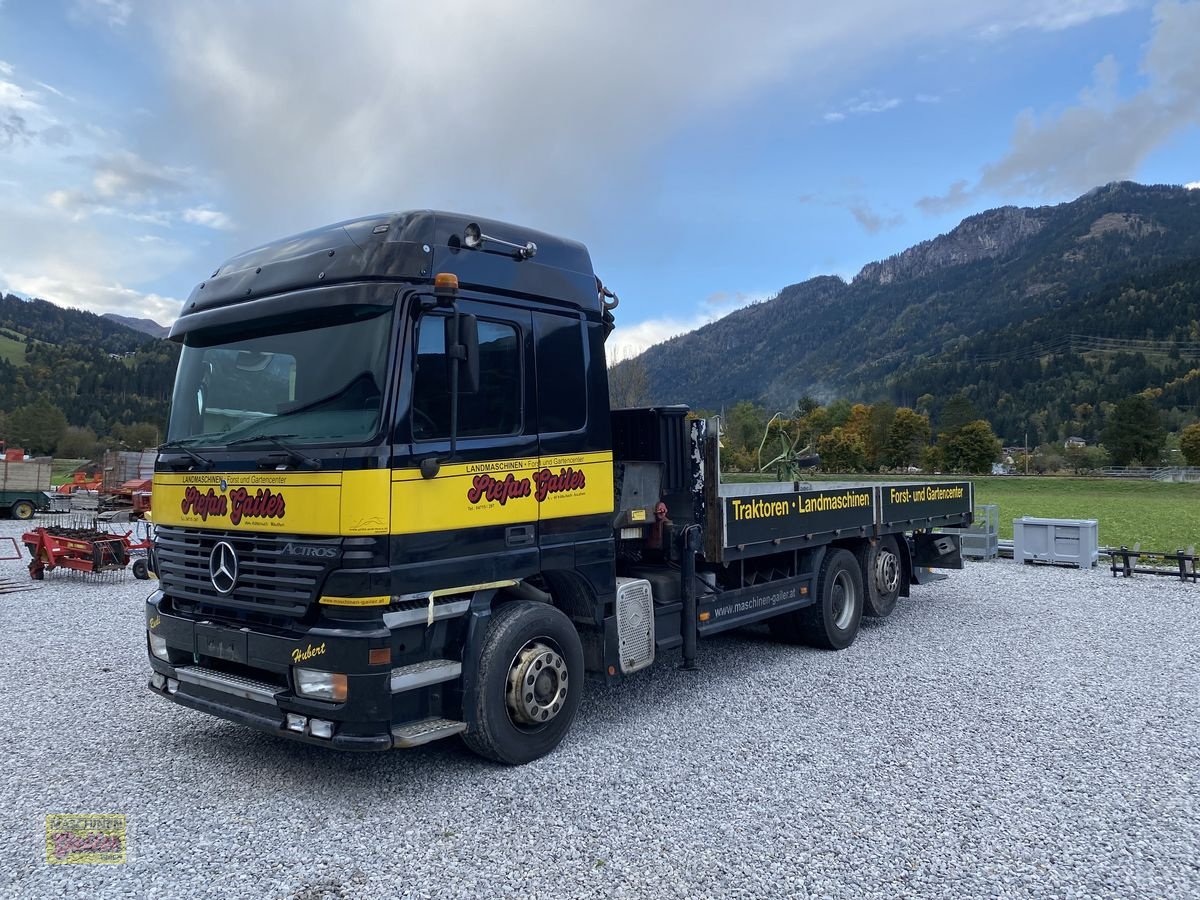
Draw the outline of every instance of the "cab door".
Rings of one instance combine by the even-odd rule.
[[[533,324],[529,311],[461,296],[457,301],[457,310],[477,317],[479,346],[479,390],[459,393],[455,449],[451,456],[450,362],[446,354],[446,310],[416,304],[417,314],[409,318],[396,430],[397,452],[403,442],[408,464],[392,472],[393,565],[396,579],[416,591],[520,579],[538,571],[538,513],[532,485],[538,466],[538,432],[533,357]]]
[[[598,381],[606,378],[599,323],[589,323],[580,311],[533,311],[540,467],[534,477],[535,498],[538,502],[543,569],[573,569],[598,584],[611,583],[613,551],[612,513],[614,508],[613,471],[606,391]]]

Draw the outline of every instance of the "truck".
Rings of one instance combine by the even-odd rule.
[[[20,451],[9,451],[0,458],[0,514],[19,520],[30,520],[36,511],[50,508],[47,493],[51,487],[52,466],[48,460],[25,460]]]
[[[720,475],[720,418],[696,418],[684,406],[610,410],[605,349],[618,299],[595,274],[587,248],[578,242],[496,221],[436,211],[412,211],[354,219],[278,241],[231,258],[193,289],[169,335],[182,344],[168,431],[153,473],[155,536],[150,562],[159,586],[144,604],[151,692],[177,704],[311,745],[381,752],[459,735],[474,752],[504,764],[521,764],[551,752],[569,731],[586,685],[619,682],[663,659],[695,668],[699,639],[764,623],[777,640],[839,650],[854,642],[863,615],[884,617],[936,568],[962,567],[958,533],[973,518],[970,482],[727,484]]]

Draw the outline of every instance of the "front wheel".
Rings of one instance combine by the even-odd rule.
[[[835,549],[828,552],[822,562],[818,577],[816,603],[797,611],[796,618],[800,640],[814,647],[838,650],[846,648],[854,641],[859,629],[863,607],[864,588],[857,559],[847,550]]]
[[[134,558],[132,565],[132,573],[136,580],[146,580],[150,578],[148,564],[146,558]]]
[[[579,637],[570,619],[558,609],[545,603],[519,601],[504,605],[494,612],[482,646],[474,695],[465,701],[474,707],[474,725],[462,736],[467,746],[479,755],[513,766],[537,759],[557,747],[572,724],[581,699],[583,683],[583,653]]]
[[[10,507],[10,514],[13,519],[20,520],[28,520],[33,517],[35,510],[33,503],[27,500],[19,500]]]

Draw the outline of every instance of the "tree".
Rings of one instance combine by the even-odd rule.
[[[1104,432],[1103,441],[1110,453],[1114,465],[1126,466],[1136,459],[1153,466],[1160,460],[1164,450],[1167,434],[1162,424],[1159,411],[1150,399],[1139,394],[1126,398],[1118,403],[1110,416]]]
[[[1180,433],[1179,447],[1188,466],[1200,466],[1200,422],[1189,426]]]
[[[997,460],[1001,451],[1001,443],[994,434],[989,423],[983,419],[964,424],[943,441],[943,452],[946,466],[951,470],[973,474],[990,474],[992,464]]]
[[[818,452],[821,458],[821,468],[826,471],[841,472],[852,472],[861,470],[866,464],[866,451],[862,439],[857,435],[843,427],[834,427],[830,433],[820,437],[817,444]]]
[[[930,437],[930,423],[928,418],[907,407],[897,409],[888,430],[884,454],[884,465],[895,468],[905,468],[919,464]]]
[[[965,425],[977,421],[981,421],[981,417],[975,406],[965,394],[961,391],[949,399],[944,405],[938,418],[938,429],[939,435],[948,432],[952,434]]]
[[[741,401],[730,410],[722,426],[723,440],[727,450],[736,452],[740,451],[748,454],[747,460],[753,459],[759,445],[763,440],[767,418],[763,410],[750,401]]]
[[[63,412],[43,397],[34,403],[23,406],[12,412],[8,427],[10,444],[21,447],[31,454],[52,454],[67,427],[67,419]]]
[[[84,458],[91,459],[97,455],[97,435],[89,428],[81,428],[69,425],[59,440],[55,450],[57,456],[67,458]]]
[[[649,403],[649,378],[644,356],[638,356],[623,361],[609,368],[608,372],[610,399],[610,407],[614,409],[639,407]]]
[[[114,427],[113,432],[130,450],[141,450],[154,447],[160,442],[160,432],[158,427],[152,423],[140,422],[131,425]]]

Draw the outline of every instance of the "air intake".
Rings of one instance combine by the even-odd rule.
[[[651,587],[649,581],[643,579],[617,578],[616,611],[620,666],[622,673],[629,674],[653,664],[655,654],[654,613]]]

